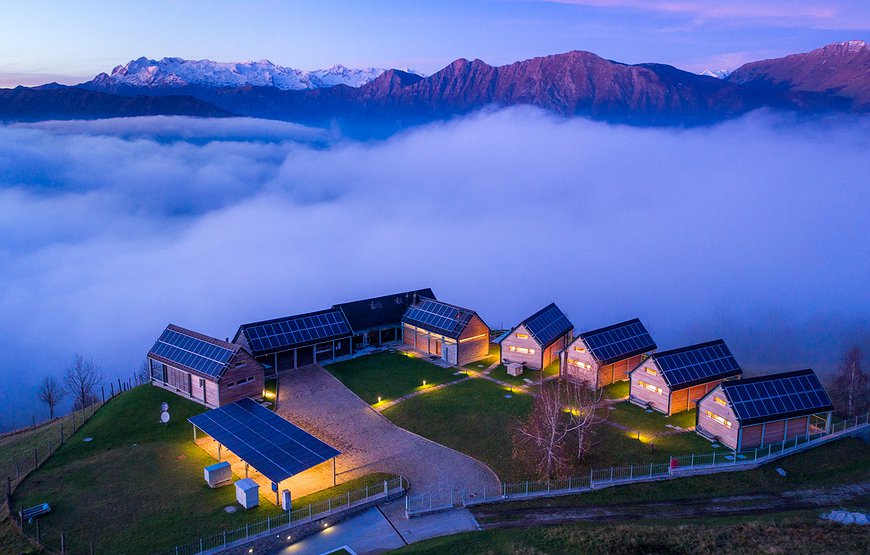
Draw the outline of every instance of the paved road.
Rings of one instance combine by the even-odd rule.
[[[375,472],[388,472],[401,475],[410,481],[412,491],[419,492],[454,489],[464,489],[470,492],[480,491],[482,487],[497,488],[500,482],[494,472],[480,461],[419,436],[396,426],[348,389],[328,372],[318,365],[312,365],[286,373],[281,377],[277,412],[342,451],[336,462],[339,482]]]

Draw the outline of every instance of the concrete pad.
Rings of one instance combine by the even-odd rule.
[[[282,555],[320,555],[344,546],[348,547],[359,555],[378,553],[403,547],[405,543],[377,508],[372,508],[327,528],[321,532],[305,538],[300,541],[274,553]]]
[[[404,514],[404,498],[381,506],[383,512],[405,541],[409,544],[440,536],[449,535],[463,532],[480,530],[478,523],[470,511],[463,508],[407,519]]]

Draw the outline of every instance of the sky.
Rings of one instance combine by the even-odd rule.
[[[232,337],[240,324],[325,308],[341,302],[430,286],[441,299],[475,309],[494,328],[509,326],[555,300],[580,331],[640,316],[662,350],[723,337],[748,373],[807,368],[829,373],[853,344],[870,351],[870,223],[865,212],[870,203],[870,120],[850,118],[800,122],[788,115],[761,112],[710,127],[690,129],[639,128],[557,117],[531,108],[516,108],[412,128],[377,142],[348,139],[336,129],[314,129],[279,121],[163,117],[0,125],[0,372],[0,429],[47,415],[35,398],[35,386],[45,374],[60,374],[76,352],[93,358],[108,380],[131,375],[168,322],[219,337]]]
[[[0,86],[32,85],[55,81],[74,85],[140,56],[236,61],[268,59],[277,64],[302,69],[317,69],[340,63],[349,67],[396,67],[434,73],[457,58],[478,58],[495,65],[577,49],[592,51],[606,58],[629,63],[652,62],[668,63],[690,71],[733,69],[748,61],[807,51],[829,43],[854,39],[870,41],[870,8],[865,0],[556,0],[548,1],[490,0],[476,1],[444,0],[357,2],[346,1],[284,2],[273,0],[250,0],[245,2],[156,0],[131,2],[82,0],[69,1],[4,2],[0,24]]]

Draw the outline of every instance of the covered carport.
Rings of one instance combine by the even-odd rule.
[[[235,474],[249,476],[249,468],[257,472],[251,477],[262,486],[269,487],[275,494],[275,502],[279,505],[279,493],[283,486],[289,489],[294,496],[303,495],[335,484],[335,459],[340,452],[277,414],[248,398],[205,412],[190,418],[194,433],[194,441],[217,459],[230,461]],[[295,491],[293,481],[307,471],[312,471],[303,492]],[[331,481],[324,475],[322,465],[331,463]],[[197,430],[209,435],[211,439],[198,437]],[[319,472],[314,472],[315,467],[321,467]]]

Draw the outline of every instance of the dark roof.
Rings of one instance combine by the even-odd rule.
[[[667,384],[672,390],[681,389],[703,383],[735,376],[742,374],[742,370],[724,341],[720,339],[713,341],[656,353],[651,356],[660,369]]]
[[[235,454],[273,482],[277,483],[339,455],[339,451],[301,429],[272,411],[249,399],[245,399],[190,417],[189,421]]]
[[[638,318],[579,334],[599,364],[606,365],[627,358],[654,350],[658,348],[649,333]]]
[[[169,324],[155,343],[148,353],[148,357],[163,363],[200,375],[212,378],[218,378],[223,375],[235,355],[241,347],[236,344],[230,343],[171,324]]]
[[[561,337],[573,329],[573,325],[555,303],[551,303],[523,321],[519,324],[526,327],[536,342],[544,349]]]
[[[240,327],[236,335],[236,341],[240,335],[244,335],[245,343],[256,356],[293,349],[331,340],[346,338],[352,335],[351,329],[343,313],[335,308],[302,314],[260,322],[245,324]]]
[[[737,419],[743,425],[747,425],[774,420],[803,416],[832,410],[832,403],[818,378],[812,369],[781,373],[751,378],[723,382],[721,386],[730,403]]]
[[[402,322],[409,324],[455,339],[459,337],[469,322],[476,313],[472,310],[452,305],[429,298],[423,298],[420,302],[409,307],[402,318]]]
[[[424,297],[435,299],[435,295],[430,288],[423,289],[350,302],[337,304],[332,307],[342,311],[354,332],[391,325],[398,325],[408,306],[414,304],[419,298]]]

